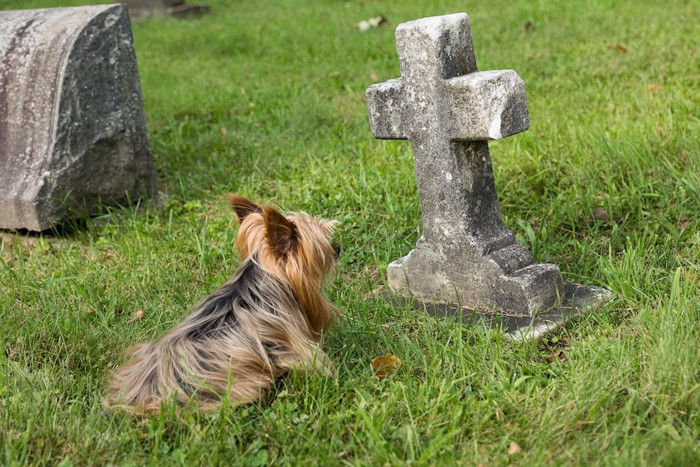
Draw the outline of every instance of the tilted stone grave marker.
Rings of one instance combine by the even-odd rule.
[[[370,86],[366,94],[373,136],[380,139],[409,139],[412,147],[423,221],[423,233],[415,248],[406,256],[390,264],[388,271],[389,284],[395,291],[427,303],[445,303],[472,309],[491,310],[521,318],[518,325],[527,324],[537,315],[560,314],[558,306],[563,303],[575,303],[574,314],[607,298],[604,289],[565,285],[556,265],[536,263],[530,251],[517,243],[514,236],[502,221],[487,141],[504,138],[529,129],[529,120],[524,83],[513,70],[477,71],[468,18],[465,13],[416,20],[401,24],[396,28],[396,43],[402,77]]]
[[[154,191],[155,177],[129,20],[126,10],[120,5],[14,11],[0,11],[0,228],[40,231],[69,218],[94,213],[100,205],[120,203],[128,199],[135,200]]]

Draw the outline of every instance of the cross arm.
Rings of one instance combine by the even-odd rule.
[[[374,137],[380,139],[407,139],[407,135],[403,113],[403,88],[402,79],[398,78],[375,84],[368,88],[365,95],[368,107],[371,127],[372,131]]]
[[[529,119],[524,82],[514,70],[497,70],[493,71],[476,72],[446,80],[445,90],[448,132],[452,140],[467,141],[498,140],[529,129]]]

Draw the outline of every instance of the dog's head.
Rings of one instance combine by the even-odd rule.
[[[338,221],[317,218],[304,214],[293,214],[286,216],[272,206],[261,206],[239,195],[232,194],[229,198],[232,207],[238,217],[240,225],[235,244],[242,261],[255,253],[263,269],[288,283],[313,285],[320,288],[325,277],[334,270],[341,249],[332,244],[330,238]]]

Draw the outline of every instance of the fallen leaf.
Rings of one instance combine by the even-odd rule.
[[[607,48],[615,51],[621,53],[625,53],[629,50],[623,44],[619,43],[618,43],[614,45],[608,45]]]
[[[678,223],[676,224],[676,228],[681,229],[685,229],[689,227],[691,218],[687,217],[682,217],[684,218],[679,219]]]
[[[382,357],[376,357],[371,360],[372,369],[374,374],[377,379],[381,380],[385,378],[395,371],[401,366],[402,362],[399,358],[391,354],[388,354]]]
[[[378,77],[376,73],[374,72],[372,72],[369,77],[370,81],[374,82],[378,81]]]
[[[551,363],[555,360],[563,361],[567,361],[567,357],[564,351],[560,351],[559,353],[555,355],[551,355],[551,356],[547,358],[547,363]]]
[[[512,456],[519,453],[522,450],[520,446],[515,442],[511,442],[508,449],[508,456]]]
[[[602,220],[608,222],[611,218],[608,212],[601,208],[597,207],[593,209],[593,215],[594,219],[598,220]]]
[[[138,321],[142,320],[144,315],[144,312],[140,309],[139,308],[129,320],[129,322]]]
[[[664,85],[652,83],[648,85],[648,90],[651,92],[656,92],[656,93],[665,91],[664,90]]]

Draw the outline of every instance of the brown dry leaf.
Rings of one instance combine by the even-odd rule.
[[[399,358],[391,354],[386,355],[381,357],[376,357],[371,360],[372,369],[374,374],[377,379],[381,380],[385,378],[395,371],[401,366],[402,362]]]
[[[563,361],[567,361],[567,357],[564,351],[560,351],[558,354],[549,356],[547,359],[547,363],[551,363],[556,360]]]
[[[379,81],[378,80],[378,75],[374,72],[372,72],[369,77],[370,81],[375,82]]]
[[[615,51],[621,53],[625,53],[629,50],[623,44],[619,43],[618,43],[614,45],[608,45],[607,48]]]
[[[511,442],[508,449],[508,456],[512,456],[519,453],[522,450],[520,446],[515,442]]]
[[[136,310],[136,314],[135,312],[131,317],[128,322],[131,323],[132,323],[135,321],[141,321],[143,318],[143,310]]]
[[[602,220],[608,222],[611,218],[608,212],[603,209],[599,207],[597,207],[593,209],[593,217],[597,220]]]
[[[656,93],[665,91],[664,90],[664,85],[652,83],[648,85],[648,90],[651,92],[656,92]]]

